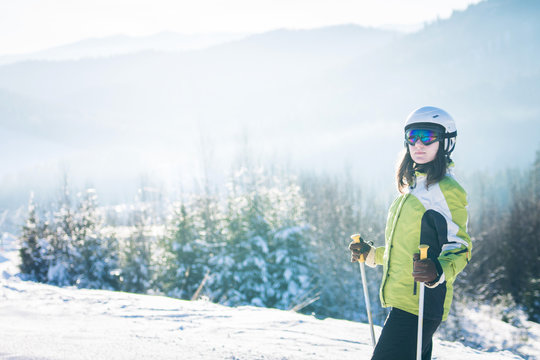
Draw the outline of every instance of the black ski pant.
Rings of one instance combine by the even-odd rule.
[[[373,353],[372,360],[415,360],[416,358],[418,319],[419,318],[415,315],[393,307],[390,313],[386,320],[380,337]],[[428,319],[424,318],[423,323],[422,350],[422,360],[427,360],[431,359],[432,347],[432,337],[436,330],[440,324],[441,320]]]

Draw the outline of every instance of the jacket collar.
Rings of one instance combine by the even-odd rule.
[[[427,173],[421,169],[418,170],[415,170],[415,177],[413,182],[414,183],[409,186],[410,189],[414,189],[418,184],[418,183],[422,183],[426,181]],[[455,166],[454,162],[452,160],[448,165],[447,167],[446,174],[451,175],[453,175],[453,170]]]

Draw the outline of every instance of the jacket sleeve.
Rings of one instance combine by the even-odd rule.
[[[451,218],[446,218],[448,225],[448,230],[447,241],[442,246],[441,252],[438,257],[438,261],[442,269],[444,276],[447,281],[453,282],[458,274],[463,270],[470,260],[472,247],[472,243],[470,237],[467,232],[468,217],[467,202],[467,197],[465,191],[458,185],[450,190],[452,191],[445,192],[445,196]]]
[[[384,261],[383,260],[384,253],[385,251],[385,247],[383,246],[379,247],[377,247],[375,251],[375,263],[378,265],[383,265]]]
[[[365,264],[373,268],[377,266],[378,265],[383,265],[383,257],[385,249],[384,245],[383,247],[372,247],[367,257],[366,258]]]

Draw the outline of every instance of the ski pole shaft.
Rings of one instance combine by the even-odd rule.
[[[366,310],[370,327],[370,331],[372,343],[372,346],[375,347],[376,343],[374,331],[374,327],[371,312],[371,308],[367,285],[367,281],[365,271],[365,261],[363,253],[358,260],[361,272],[362,282],[365,302],[366,306]],[[361,238],[359,234],[356,234],[351,236],[351,237],[355,243],[359,243]]]
[[[371,313],[371,309],[370,302],[368,294],[366,277],[365,272],[365,266],[364,262],[360,262],[359,264],[360,266],[363,286],[366,308],[368,319],[370,326],[370,331],[372,343],[372,346],[375,347],[376,343],[374,331],[374,327]]]
[[[424,283],[420,281],[419,286],[419,302],[418,321],[417,344],[416,359],[421,360],[422,356],[422,345],[423,323],[424,299]],[[419,245],[420,253],[420,259],[427,259],[427,253],[429,246],[427,245]]]

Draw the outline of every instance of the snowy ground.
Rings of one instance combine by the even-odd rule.
[[[251,307],[232,308],[201,301],[192,302],[157,296],[149,296],[115,292],[57,287],[20,280],[17,276],[16,260],[17,256],[11,236],[4,236],[0,245],[0,359],[232,359],[370,359],[369,327],[365,324],[333,319],[319,320],[313,317],[280,310]],[[508,352],[482,352],[468,348],[461,344],[435,340],[433,359],[519,359],[523,358]]]

